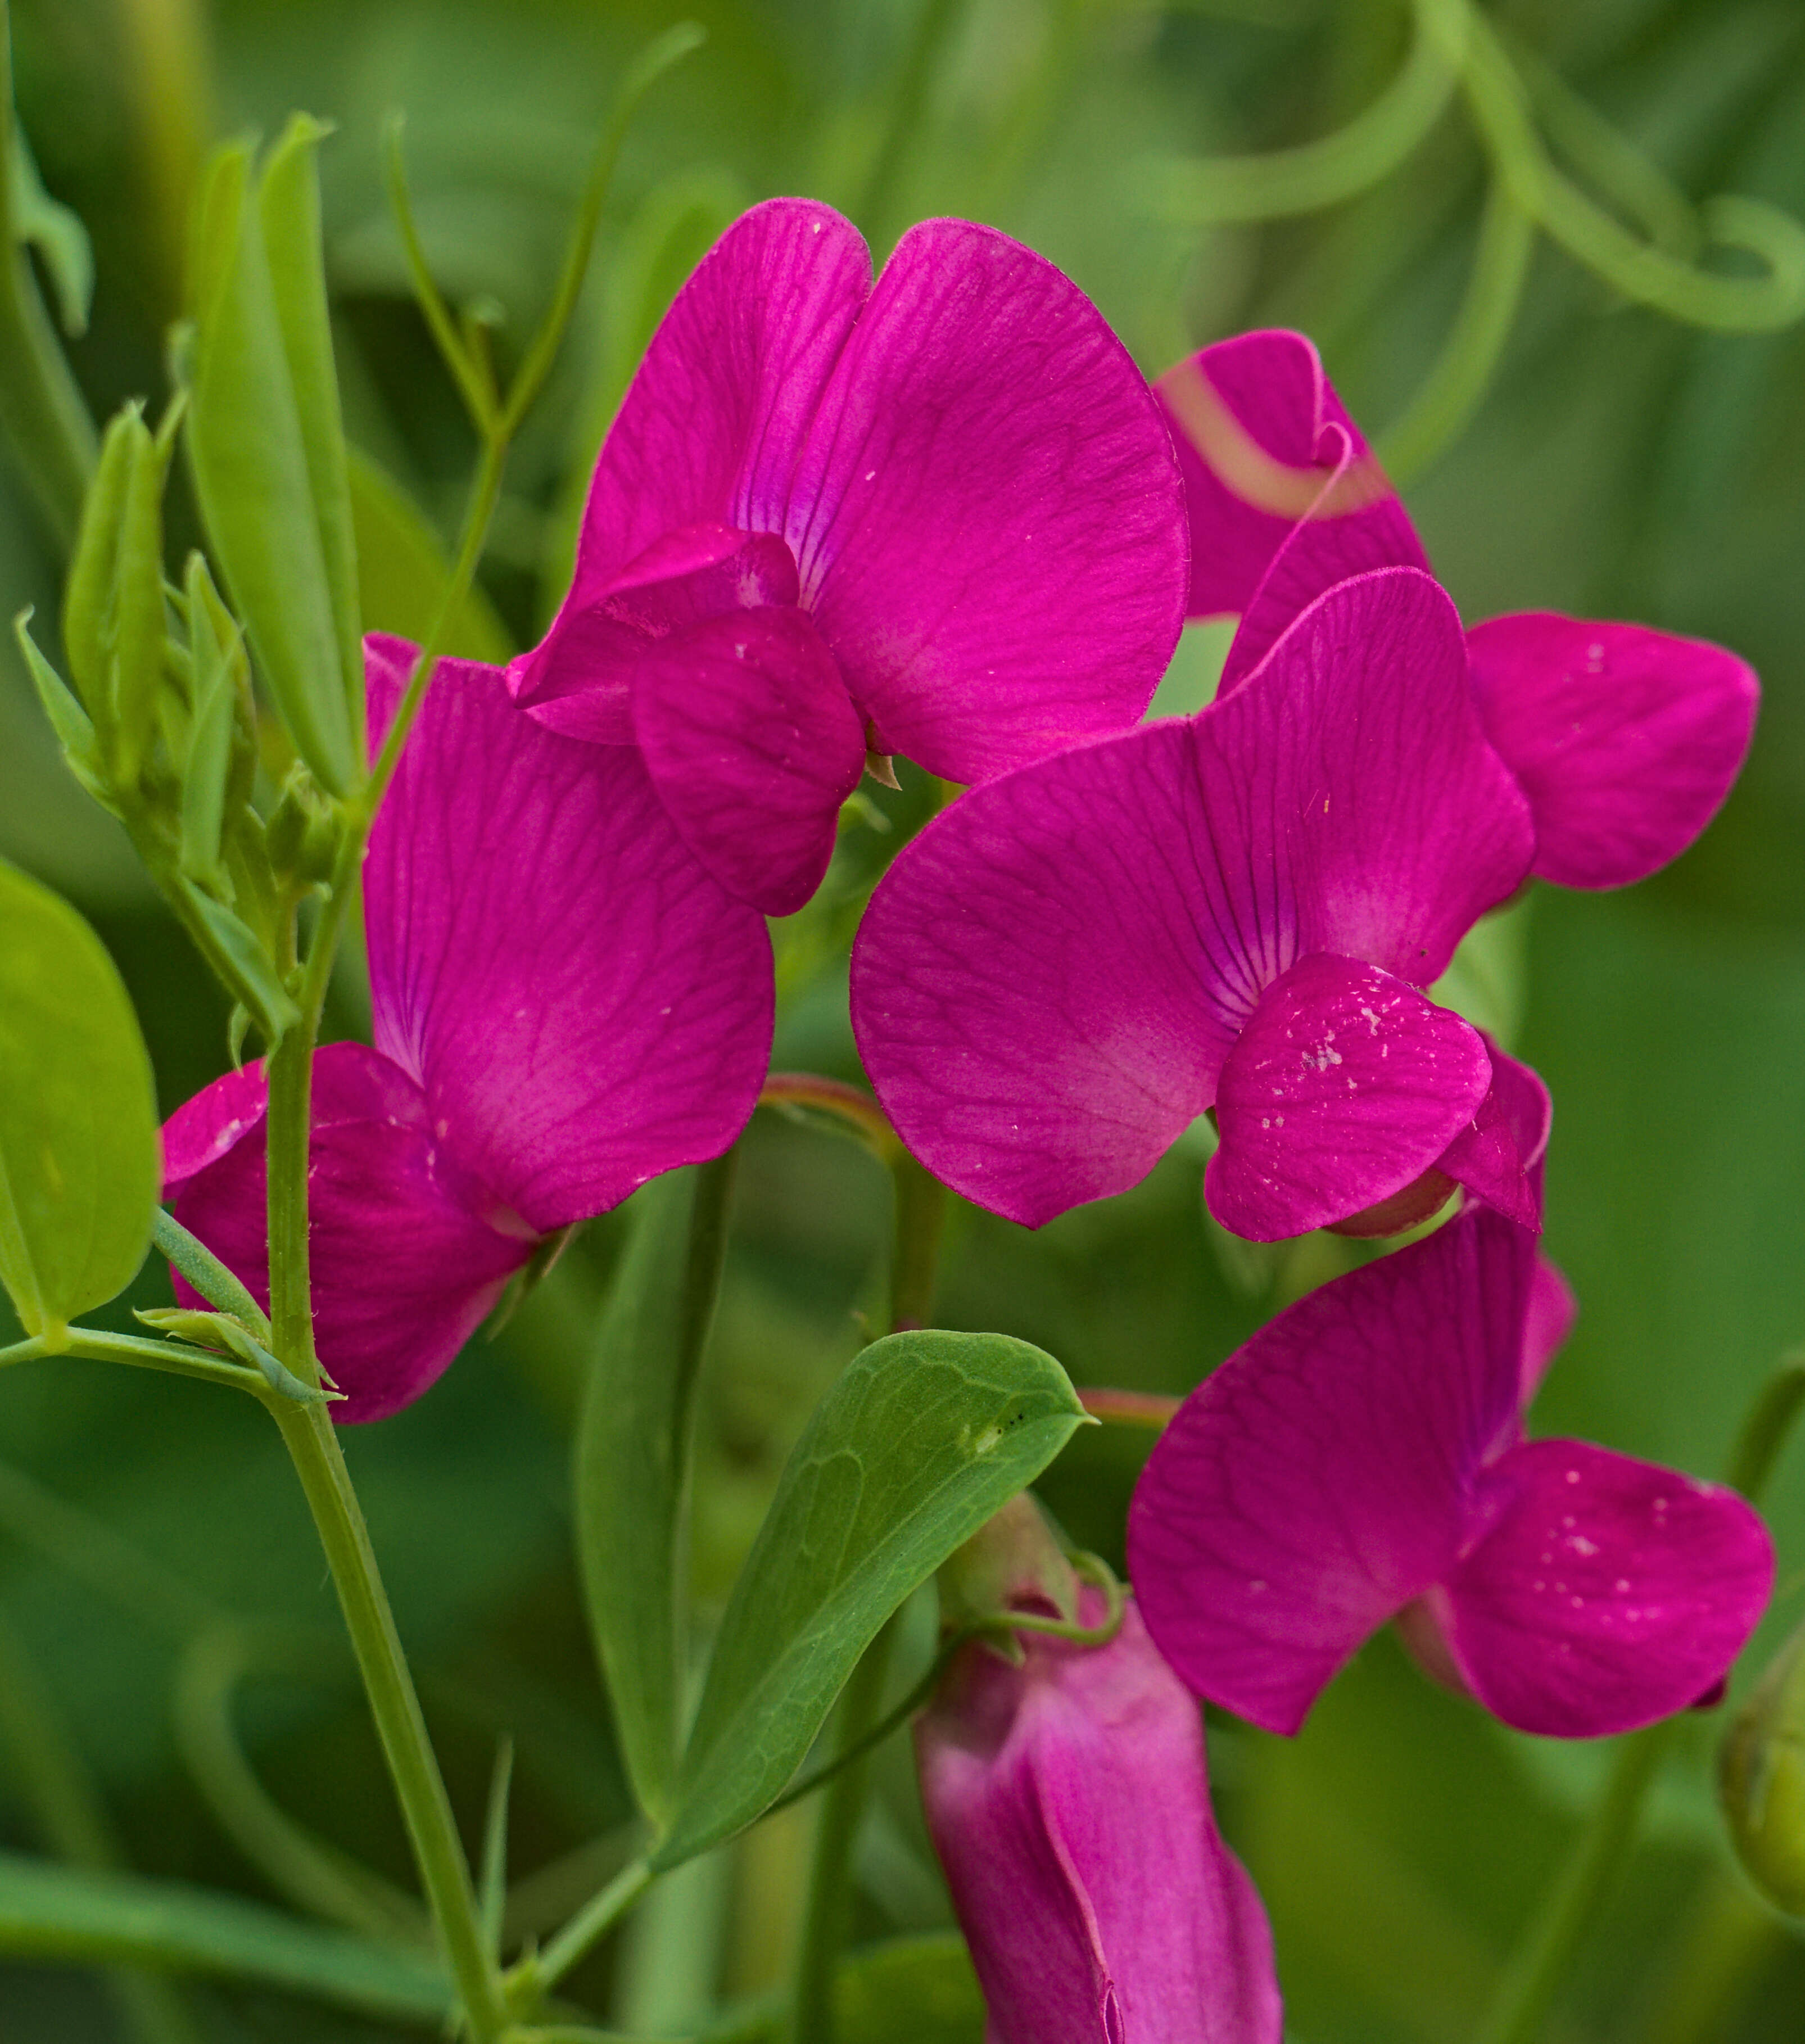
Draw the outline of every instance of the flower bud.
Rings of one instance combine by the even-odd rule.
[[[1283,2024],[1266,1919],[1251,1881],[1217,1835],[1210,1807],[1199,1708],[1154,1647],[1131,1600],[1116,1637],[1101,1647],[1039,1634],[1022,1635],[1019,1666],[979,1641],[955,1657],[937,1698],[916,1723],[916,1745],[924,1809],[989,2007],[992,2044],[1278,2044]],[[1078,1600],[1081,1622],[1098,1624],[1108,1608],[1103,1593],[1086,1586]],[[1033,1581],[1020,1586],[1027,1606],[1044,1608],[1045,1589]]]
[[[1805,1915],[1805,1627],[1784,1644],[1727,1729],[1719,1754],[1719,1793],[1735,1848],[1749,1877],[1777,1907],[1795,1915]]]

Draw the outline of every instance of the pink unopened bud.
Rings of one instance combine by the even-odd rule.
[[[1211,1812],[1199,1708],[1153,1646],[1131,1600],[1116,1639],[1100,1648],[1028,1634],[1020,1666],[976,1642],[955,1658],[938,1699],[916,1723],[917,1752],[926,1815],[989,2008],[989,2044],[1279,2044],[1283,2024],[1266,1919],[1251,1881],[1219,1838]],[[1107,1609],[1102,1593],[1085,1589],[1079,1616],[1095,1626]]]

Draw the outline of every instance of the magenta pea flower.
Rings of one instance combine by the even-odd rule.
[[[1473,686],[1486,734],[1519,782],[1537,827],[1535,874],[1571,886],[1596,889],[1629,885],[1658,869],[1692,844],[1722,805],[1749,750],[1759,694],[1753,670],[1722,647],[1647,628],[1537,612],[1506,615],[1476,625],[1467,635]],[[1192,545],[1192,616],[1242,613],[1220,684],[1230,690],[1255,668],[1294,617],[1335,581],[1380,567],[1429,565],[1402,505],[1324,375],[1315,348],[1304,335],[1281,330],[1251,332],[1206,348],[1168,371],[1155,386],[1173,428],[1185,479]]]
[[[1511,1726],[1546,1736],[1596,1737],[1648,1724],[1711,1696],[1759,1620],[1772,1588],[1774,1551],[1761,1518],[1734,1492],[1576,1440],[1526,1439],[1522,1416],[1572,1316],[1571,1298],[1524,1228],[1476,1202],[1428,1237],[1332,1281],[1278,1316],[1190,1395],[1153,1450],[1130,1508],[1130,1570],[1152,1636],[1193,1691],[1275,1732],[1296,1732],[1323,1686],[1369,1635],[1394,1617],[1426,1666]]]
[[[364,871],[374,1044],[330,1043],[315,1058],[309,1174],[310,1243],[318,1354],[345,1396],[334,1416],[359,1421],[390,1414],[431,1385],[545,1236],[614,1206],[653,1175],[720,1154],[750,1118],[767,1062],[774,1005],[770,951],[762,919],[699,870],[667,819],[635,751],[596,750],[540,727],[513,705],[498,669],[450,659],[440,663],[371,834]],[[267,1302],[263,1072],[255,1067],[223,1077],[178,1111],[165,1128],[166,1191],[178,1217]],[[370,727],[379,743],[410,670],[414,649],[393,638],[367,642]]]
[[[1524,798],[1479,728],[1454,608],[1427,574],[1394,567],[1338,584],[1303,613],[1244,684],[1192,718],[1160,721],[1023,769],[961,797],[903,851],[873,897],[853,955],[852,1020],[867,1070],[901,1135],[927,1167],[974,1201],[1027,1225],[1135,1184],[1192,1121],[1213,1108],[1221,1139],[1204,1178],[1210,1209],[1235,1233],[1267,1240],[1336,1223],[1368,1232],[1403,1227],[1464,1182],[1530,1222],[1535,1202],[1495,1102],[1488,1047],[1468,1023],[1424,997],[1473,920],[1522,882],[1534,847]]]
[[[1251,1881],[1220,1838],[1211,1811],[1200,1709],[1152,1644],[1131,1600],[1116,1639],[1100,1649],[1025,1635],[1021,1666],[976,1643],[962,1649],[934,1704],[916,1721],[923,1806],[989,2009],[989,2044],[1280,2044],[1282,2016],[1265,1915]],[[1088,1589],[1080,1616],[1096,1623],[1104,1607],[1100,1593]]]
[[[905,753],[931,771],[969,784],[1141,716],[1182,627],[1187,574],[1182,490],[1168,432],[1144,379],[1089,299],[1046,260],[989,228],[953,220],[924,222],[904,236],[874,286],[867,248],[850,222],[824,205],[783,198],[756,206],[728,231],[680,292],[648,350],[601,452],[583,519],[574,586],[543,642],[509,670],[517,700],[546,724],[597,743],[637,745],[672,823],[722,885],[772,914],[793,912],[812,894],[830,859],[838,811],[872,755]]]

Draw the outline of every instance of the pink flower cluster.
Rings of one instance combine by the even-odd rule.
[[[1726,797],[1752,735],[1755,678],[1727,651],[1640,627],[1526,613],[1464,628],[1377,464],[1299,335],[1256,332],[1204,351],[1149,388],[1092,305],[1050,264],[988,229],[935,221],[908,233],[876,282],[855,230],[825,206],[775,200],[734,225],[678,296],[601,450],[570,594],[544,641],[504,670],[448,661],[434,682],[371,843],[365,872],[375,1044],[328,1046],[317,1061],[310,1190],[319,1349],[355,1420],[388,1414],[429,1386],[542,1239],[733,1143],[768,1064],[774,996],[765,916],[801,908],[824,877],[844,798],[894,752],[968,788],[900,853],[872,897],[852,958],[852,1022],[872,1083],[913,1154],[968,1199],[1030,1226],[1135,1184],[1200,1116],[1216,1126],[1205,1197],[1221,1223],[1248,1238],[1397,1232],[1461,1198],[1452,1220],[1283,1312],[1192,1394],[1149,1462],[1128,1527],[1135,1599],[1112,1646],[1035,1643],[1020,1668],[969,1655],[920,1732],[926,1804],[992,2006],[995,2038],[1267,2044],[1281,2030],[1264,1917],[1210,1819],[1197,1696],[1286,1732],[1361,1639],[1392,1619],[1434,1674],[1527,1731],[1584,1737],[1649,1723],[1711,1692],[1761,1612],[1773,1563],[1760,1520],[1730,1493],[1594,1447],[1525,1438],[1523,1414],[1571,1313],[1564,1285],[1537,1249],[1548,1102],[1538,1080],[1428,993],[1477,920],[1536,876],[1576,887],[1626,885],[1683,851]],[[226,1076],[170,1121],[167,1189],[179,1217],[255,1289],[264,1285],[263,1078]],[[1217,697],[1193,717],[1140,722],[1187,615],[1239,616]],[[367,655],[371,730],[390,718],[413,649],[373,638]]]

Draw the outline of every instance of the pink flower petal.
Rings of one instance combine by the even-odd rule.
[[[1627,885],[1653,872],[1689,847],[1721,806],[1749,747],[1759,690],[1753,670],[1722,648],[1635,625],[1584,621],[1544,612],[1505,616],[1476,626],[1469,635],[1473,685],[1487,733],[1522,785],[1534,814],[1538,840],[1535,872],[1568,886],[1596,889]]]
[[[341,1423],[382,1418],[417,1397],[436,1379],[493,1306],[508,1278],[527,1261],[534,1244],[522,1229],[503,1233],[480,1217],[483,1196],[434,1138],[421,1090],[390,1061],[359,1044],[336,1043],[322,1048],[314,1062],[314,1112],[309,1158],[309,1249],[319,1359],[347,1397],[332,1410]],[[259,1116],[237,1141],[185,1179],[175,1202],[175,1216],[228,1265],[267,1308],[264,1131]],[[247,1073],[218,1081],[175,1117],[192,1122],[236,1093],[233,1118],[244,1113]],[[179,1277],[177,1294],[188,1304],[202,1304]]]
[[[1356,1214],[1396,1195],[1434,1165],[1485,1099],[1491,1082],[1490,1058],[1478,1032],[1388,974],[1346,959],[1315,953],[1300,960],[1268,989],[1223,1066],[1215,1097],[1221,1141],[1204,1176],[1209,1209],[1230,1231],[1254,1240],[1282,1239]]]
[[[1507,1056],[1488,1036],[1485,1039],[1492,1064],[1492,1084],[1473,1121],[1438,1162],[1438,1170],[1534,1233],[1542,1230],[1542,1166],[1551,1120],[1551,1103],[1546,1086],[1530,1067]]]
[[[1186,1125],[1212,1103],[1223,1058],[1267,988],[1307,952],[1327,951],[1421,984],[1437,976],[1473,918],[1519,885],[1533,847],[1523,801],[1478,730],[1453,606],[1427,576],[1394,569],[1340,585],[1311,608],[1245,686],[1192,720],[1163,722],[1045,762],[962,797],[901,855],[874,895],[853,955],[853,1020],[867,1070],[906,1143],[937,1174],[977,1203],[1029,1224],[1136,1182]],[[1461,1080],[1461,1111],[1423,1162],[1432,1163],[1483,1094]]]
[[[1298,901],[1298,951],[1323,951],[1374,964],[1419,987],[1438,977],[1477,916],[1513,893],[1526,874],[1534,844],[1527,805],[1483,734],[1471,700],[1462,637],[1453,603],[1429,577],[1411,568],[1391,568],[1338,583],[1300,616],[1245,685],[1204,712],[1198,724],[1222,731],[1251,788],[1242,801],[1246,837],[1271,842]]]
[[[828,376],[866,302],[872,278],[869,252],[854,226],[831,209],[808,200],[778,198],[755,207],[728,229],[683,286],[654,337],[602,448],[586,508],[573,586],[547,639],[509,670],[517,690],[533,691],[549,665],[580,655],[580,640],[566,649],[563,639],[634,559],[665,535],[706,524],[766,533],[781,532],[795,462]]]
[[[1564,1344],[1577,1316],[1577,1302],[1565,1277],[1550,1259],[1538,1251],[1532,1272],[1524,1337],[1521,1404],[1527,1412],[1557,1353]]]
[[[860,780],[866,759],[865,730],[820,635],[801,610],[775,608],[732,612],[665,637],[639,658],[632,690],[635,733],[662,804],[687,844],[724,889],[770,915],[787,915],[802,907],[818,886],[832,855],[840,805]]]
[[[1296,617],[1336,581],[1375,568],[1400,565],[1427,569],[1428,563],[1388,479],[1325,375],[1315,346],[1301,333],[1268,329],[1214,344],[1167,372],[1155,386],[1178,446],[1192,536],[1191,616],[1244,613],[1221,679],[1224,693],[1250,671]]]
[[[1173,720],[1059,756],[965,794],[902,851],[868,906],[852,955],[852,1019],[866,1070],[905,1143],[932,1171],[970,1199],[1028,1226],[1136,1183],[1212,1098],[1219,1066],[1255,993],[1226,906],[1230,882],[1189,847],[1200,835],[1192,728]]]
[[[223,1075],[181,1107],[165,1123],[163,1132],[164,1198],[174,1199],[192,1178],[225,1155],[259,1125],[267,1110],[267,1084],[260,1064]]]
[[[813,423],[782,528],[797,553],[805,595],[859,706],[893,749],[954,780],[970,783],[1139,718],[1168,663],[1182,624],[1187,573],[1181,487],[1169,436],[1141,373],[1088,298],[1046,260],[989,228],[943,219],[917,225],[899,243],[846,346]]]
[[[566,608],[557,628],[529,662],[516,662],[508,675],[516,700],[550,728],[595,743],[633,743],[629,690],[636,666],[648,648],[703,620],[766,605],[794,605],[798,586],[794,560],[782,539],[709,524],[667,533],[628,565],[581,612]]]
[[[436,1139],[537,1235],[610,1208],[653,1175],[720,1154],[749,1118],[769,1060],[773,998],[771,957],[763,920],[704,871],[666,816],[635,748],[590,746],[546,730],[511,701],[498,669],[447,660],[433,682],[371,836],[364,875],[376,1043],[424,1088]],[[372,730],[386,726],[411,648],[378,638],[368,646]]]
[[[1217,1833],[1210,1808],[1200,1717],[1196,1704],[1154,1648],[1131,1602],[1116,1639],[1100,1650],[1029,1639],[1020,1669],[981,1648],[968,1648],[916,1730],[925,1811],[989,2004],[993,2044],[1278,2044],[1283,2023],[1267,1924],[1256,1891]]]
[[[1473,1208],[1426,1238],[1312,1293],[1270,1322],[1187,1399],[1150,1455],[1130,1509],[1128,1562],[1142,1611],[1155,1642],[1195,1692],[1274,1731],[1295,1732],[1330,1677],[1372,1632],[1430,1588],[1455,1564],[1468,1532],[1480,1460],[1515,1412],[1530,1237],[1488,1209]]]
[[[1722,1680],[1767,1606],[1774,1570],[1772,1544],[1758,1515],[1735,1493],[1661,1467],[1575,1442],[1553,1440],[1519,1444],[1488,1471],[1480,1507],[1492,1517],[1488,1531],[1450,1574],[1433,1606],[1460,1670],[1478,1700],[1508,1724],[1548,1737],[1592,1737],[1629,1731],[1690,1706]]]

